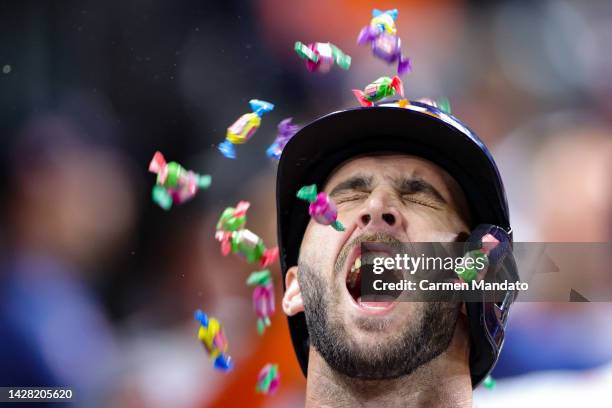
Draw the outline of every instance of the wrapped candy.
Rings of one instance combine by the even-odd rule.
[[[372,13],[372,19],[369,25],[363,28],[360,32],[357,40],[358,44],[363,45],[369,43],[371,44],[373,54],[389,64],[396,62],[398,63],[397,70],[398,76],[411,71],[411,62],[409,58],[405,58],[401,52],[401,41],[397,34],[395,23],[398,13],[397,9],[389,10],[383,12],[375,8]]]
[[[306,44],[297,41],[293,47],[300,58],[305,59],[307,70],[311,72],[328,73],[335,62],[341,69],[348,70],[351,64],[351,57],[345,54],[337,47],[330,43],[322,43],[318,42],[314,43]]]
[[[467,252],[464,256],[464,260],[462,264],[462,272],[455,268],[455,272],[464,282],[468,283],[477,279],[479,280],[483,278],[489,266],[489,253],[499,244],[499,240],[491,234],[485,234],[481,240],[482,244],[481,248]],[[474,260],[470,263],[466,265],[466,260],[470,258]],[[477,266],[482,264],[482,267]]]
[[[218,146],[219,151],[226,157],[232,159],[236,158],[236,155],[234,145],[239,144],[244,144],[252,137],[259,127],[261,123],[261,117],[274,109],[274,105],[268,102],[252,99],[249,104],[253,112],[244,114],[230,126],[227,130],[226,140]]]
[[[270,326],[270,316],[274,314],[275,310],[275,302],[273,282],[271,278],[270,271],[266,269],[267,270],[258,271],[251,273],[247,280],[247,285],[251,286],[255,286],[253,293],[253,305],[257,318],[257,330],[260,335],[264,332],[265,328]]]
[[[256,389],[257,392],[267,395],[274,394],[277,390],[280,384],[280,375],[277,364],[272,364],[268,363],[260,371],[258,375]]]
[[[324,192],[317,193],[317,188],[315,184],[302,187],[297,193],[297,197],[310,203],[309,210],[310,216],[318,223],[324,225],[331,225],[336,231],[344,231],[344,227],[341,222],[337,220],[337,209],[335,204],[328,194]]]
[[[217,225],[215,237],[221,244],[221,252],[225,257],[231,252],[244,258],[249,264],[258,261],[262,267],[266,267],[276,260],[278,256],[278,247],[268,249],[261,238],[249,230],[244,228],[246,224],[246,212],[250,204],[245,201],[240,201],[236,208],[230,207],[226,208],[222,213]]]
[[[215,368],[222,371],[230,371],[233,367],[233,363],[231,357],[227,354],[228,344],[222,327],[217,319],[208,317],[205,313],[198,309],[195,313],[195,318],[200,324],[198,332],[198,338],[204,346],[210,357],[213,359]]]
[[[441,97],[436,99],[426,98],[421,98],[417,100],[416,101],[416,102],[420,102],[434,107],[447,114],[451,114],[451,108],[450,101],[445,97]]]
[[[496,380],[490,375],[489,375],[484,379],[483,384],[483,386],[488,389],[491,390],[494,388],[495,388],[496,382]]]
[[[152,200],[165,210],[169,210],[173,204],[180,204],[194,197],[199,189],[205,189],[209,187],[211,183],[211,175],[200,175],[192,171],[188,171],[176,162],[171,162],[167,163],[162,153],[157,151],[154,155],[149,165],[149,171],[153,173],[157,174],[157,184],[153,187],[152,194]]]
[[[299,130],[299,126],[292,124],[292,118],[286,118],[279,123],[278,128],[278,132],[275,140],[269,147],[266,151],[266,153],[271,159],[279,160],[283,150],[285,146],[289,141],[297,132]]]
[[[163,187],[176,189],[186,187],[188,191],[195,193],[198,188],[206,188],[210,185],[211,177],[207,175],[202,176],[190,171],[185,170],[181,165],[174,161],[167,163],[162,153],[157,151],[154,155],[149,165],[149,171],[153,173],[157,174],[157,183]]]
[[[360,34],[360,38],[364,35],[368,35],[368,34],[372,36],[380,34],[385,33],[392,35],[397,35],[397,29],[395,23],[399,13],[397,9],[392,9],[384,11],[384,12],[378,9],[373,9],[372,14],[372,18],[368,26],[363,28]]]
[[[353,92],[359,102],[363,106],[371,106],[376,102],[386,97],[397,95],[403,96],[404,92],[403,88],[403,84],[401,80],[397,75],[392,78],[386,77],[381,77],[365,87],[364,91],[358,90],[353,90]]]
[[[230,252],[238,255],[244,258],[248,263],[252,263],[258,261],[262,267],[266,267],[276,260],[278,256],[278,248],[267,249],[262,239],[251,231],[246,229],[241,230],[230,233]]]
[[[250,203],[246,201],[241,201],[234,207],[227,207],[222,213],[219,219],[216,228],[218,232],[219,230],[226,231],[236,231],[243,228],[246,224],[247,219],[245,214],[250,206]]]

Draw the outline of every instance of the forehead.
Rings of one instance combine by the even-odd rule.
[[[425,159],[415,156],[399,154],[378,154],[353,158],[343,163],[336,168],[328,179],[325,188],[332,186],[337,182],[358,174],[365,176],[372,177],[375,181],[390,180],[401,178],[422,178],[439,187],[445,187],[450,190],[459,189],[458,185],[454,180],[447,172],[437,165]]]

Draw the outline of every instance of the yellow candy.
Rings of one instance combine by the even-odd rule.
[[[242,115],[233,125],[228,128],[226,139],[233,144],[242,144],[246,143],[259,127],[261,123],[261,117],[253,112]]]
[[[220,324],[218,320],[214,318],[209,318],[207,328],[200,326],[198,333],[198,338],[205,346],[209,352],[212,358],[216,358],[220,353],[227,351],[227,344],[224,345],[223,350],[219,350],[213,343],[215,335],[219,332],[220,328]]]

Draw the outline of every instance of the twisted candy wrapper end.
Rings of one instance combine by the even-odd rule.
[[[443,112],[450,115],[452,113],[451,106],[449,99],[445,97],[442,97],[438,99],[438,108]]]
[[[252,272],[247,279],[246,283],[248,286],[263,285],[268,285],[271,281],[271,275],[269,269],[264,269],[264,270]]]
[[[270,145],[266,151],[266,155],[270,158],[276,160],[280,160],[281,155],[282,151],[278,143],[274,142],[274,143]]]
[[[160,172],[167,164],[163,155],[160,151],[156,151],[149,165],[149,171],[156,174]]]
[[[267,113],[273,110],[275,106],[271,103],[265,101],[254,99],[253,99],[249,101],[249,104],[253,112],[260,117],[265,113]]]
[[[304,200],[310,203],[314,202],[316,200],[317,196],[317,189],[316,184],[312,184],[312,185],[305,186],[300,189],[296,194],[297,198]]]
[[[284,119],[279,123],[278,127],[278,133],[276,141],[281,149],[286,145],[291,138],[296,134],[299,129],[299,126],[292,123],[292,118],[290,117]]]
[[[210,186],[212,181],[212,177],[209,175],[200,175],[198,178],[197,184],[198,188],[202,189],[206,189]]]
[[[484,235],[481,240],[482,244],[482,248],[481,251],[486,255],[488,255],[491,251],[497,247],[500,242],[500,241],[491,234],[490,233],[485,235]]]
[[[373,103],[365,98],[365,95],[363,91],[355,89],[352,90],[352,91],[357,99],[361,106],[365,107],[369,107],[373,106]]]
[[[341,232],[345,230],[345,228],[341,222],[337,220],[330,225],[335,229],[335,230]]]
[[[171,209],[173,201],[171,194],[162,186],[158,185],[154,185],[152,189],[152,200],[157,204],[163,209],[167,211]]]
[[[392,78],[390,86],[401,96],[403,97],[404,95],[404,91],[403,84],[400,78],[397,75]]]
[[[352,59],[349,55],[343,54],[337,58],[336,61],[337,65],[341,68],[345,70],[347,70],[350,68]]]
[[[402,75],[404,74],[412,71],[412,66],[411,59],[409,58],[404,58],[401,54],[398,59],[398,64],[397,71],[398,75]]]
[[[271,322],[269,318],[267,317],[265,318],[259,318],[257,321],[257,331],[259,335],[263,335],[264,331],[265,333],[265,328],[270,326],[271,324]]]
[[[262,256],[260,260],[260,263],[262,267],[266,267],[273,263],[277,259],[279,254],[279,250],[278,247],[275,247],[271,249],[267,249]]]
[[[230,242],[232,234],[232,232],[219,230],[215,234],[215,238],[219,241],[221,242],[221,248],[220,248],[222,256],[227,256],[231,251],[231,244]]]
[[[374,18],[379,16],[383,14],[388,14],[393,18],[391,19],[396,20],[398,16],[398,9],[391,9],[384,11],[384,12],[378,9],[373,9],[372,12],[372,17]]]
[[[436,99],[426,98],[420,98],[415,101],[426,104],[434,107],[447,114],[451,114],[451,110],[450,101],[445,97],[441,97]]]
[[[199,322],[202,326],[207,327],[208,325],[208,319],[207,315],[202,311],[203,310],[197,309],[194,314],[194,316],[195,320]]]
[[[331,48],[335,63],[341,68],[345,70],[349,70],[351,63],[351,58],[350,56],[346,54],[336,46],[330,43],[329,44],[330,48]]]
[[[168,166],[162,153],[158,151],[154,154],[149,166],[149,171],[157,174],[157,183],[161,184],[165,183],[168,176]]]
[[[231,357],[224,354],[221,354],[215,358],[214,363],[214,368],[227,372],[232,370],[234,366]]]
[[[234,217],[241,217],[245,215],[250,206],[250,202],[246,201],[240,201],[236,206],[234,212]]]
[[[308,45],[304,44],[299,41],[297,41],[294,46],[294,49],[300,58],[309,60],[315,63],[319,62],[319,55],[312,50]]]
[[[223,256],[227,256],[231,251],[231,244],[229,238],[228,238],[221,243],[221,252]]]
[[[230,142],[226,140],[218,146],[218,150],[227,158],[234,159],[236,158],[236,154],[234,146],[231,142]]]

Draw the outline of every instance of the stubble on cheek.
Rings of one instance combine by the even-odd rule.
[[[327,228],[332,228],[315,225],[313,226],[309,225],[305,234],[298,261],[298,265],[303,264],[307,265],[310,274],[316,274],[316,278],[325,284],[326,291],[330,292],[329,288],[335,288],[335,281],[341,272],[343,263],[339,263],[341,253],[339,254],[337,249],[338,243],[332,239],[337,237],[326,235],[330,231],[322,230],[316,227]],[[339,234],[337,231],[331,231],[335,234]],[[345,261],[348,251],[344,256]],[[299,271],[303,268],[298,268]]]

